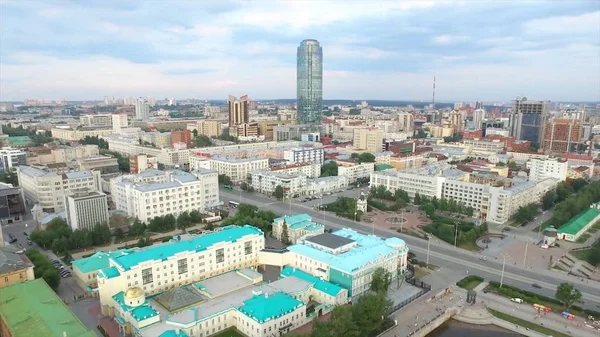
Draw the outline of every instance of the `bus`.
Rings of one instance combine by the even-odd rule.
[[[234,207],[232,208],[237,208],[239,205],[239,203],[232,201],[230,201],[229,204],[229,206]]]
[[[228,190],[232,190],[232,186],[230,185],[223,185],[224,188]]]
[[[550,312],[551,310],[551,308],[541,305],[537,304],[533,304],[533,306],[536,310],[541,311]]]

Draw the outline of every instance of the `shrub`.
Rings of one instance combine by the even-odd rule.
[[[474,275],[470,275],[457,282],[456,285],[462,288],[466,287],[469,283],[473,282],[477,282],[476,281],[480,283],[484,281],[484,280],[482,277]]]

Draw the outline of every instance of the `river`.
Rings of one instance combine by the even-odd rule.
[[[473,325],[460,322],[453,320],[449,320],[432,332],[426,337],[481,337],[483,334],[487,337],[518,337],[522,335],[498,327],[493,325]]]

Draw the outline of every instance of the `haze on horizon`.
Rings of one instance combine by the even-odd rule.
[[[69,2],[0,1],[0,101],[22,100],[26,98],[93,100],[107,95],[116,97],[135,96],[224,99],[229,95],[247,94],[254,98],[296,98],[296,49],[303,38],[317,39],[323,48],[324,62],[323,98],[331,99],[431,100],[433,75],[437,77],[436,101],[474,100],[485,101],[509,101],[519,95],[538,100],[569,101],[600,101],[600,2],[593,0],[554,1],[378,1],[376,5],[368,1],[233,1],[171,2],[110,0]]]

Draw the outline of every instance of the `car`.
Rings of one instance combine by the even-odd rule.
[[[13,239],[12,237],[9,241],[10,244],[11,242],[11,244],[17,241],[17,239],[13,237]]]
[[[32,245],[32,241],[30,240],[28,240],[28,245],[32,246],[30,245]]]
[[[487,257],[486,256],[482,256],[478,258],[481,260],[484,261],[488,260],[487,259]]]
[[[22,233],[26,236],[30,235],[26,232],[24,232]]]
[[[60,275],[62,276],[60,277],[65,278],[70,277],[73,275],[70,273],[64,273]]]
[[[521,304],[522,302],[523,304],[523,300],[519,298],[511,298],[511,301],[517,303]]]
[[[62,265],[60,265],[59,267],[58,265],[58,269],[63,270],[64,270],[64,266]]]
[[[535,283],[531,285],[533,286],[532,287],[539,289],[542,289],[542,286],[536,283]]]

